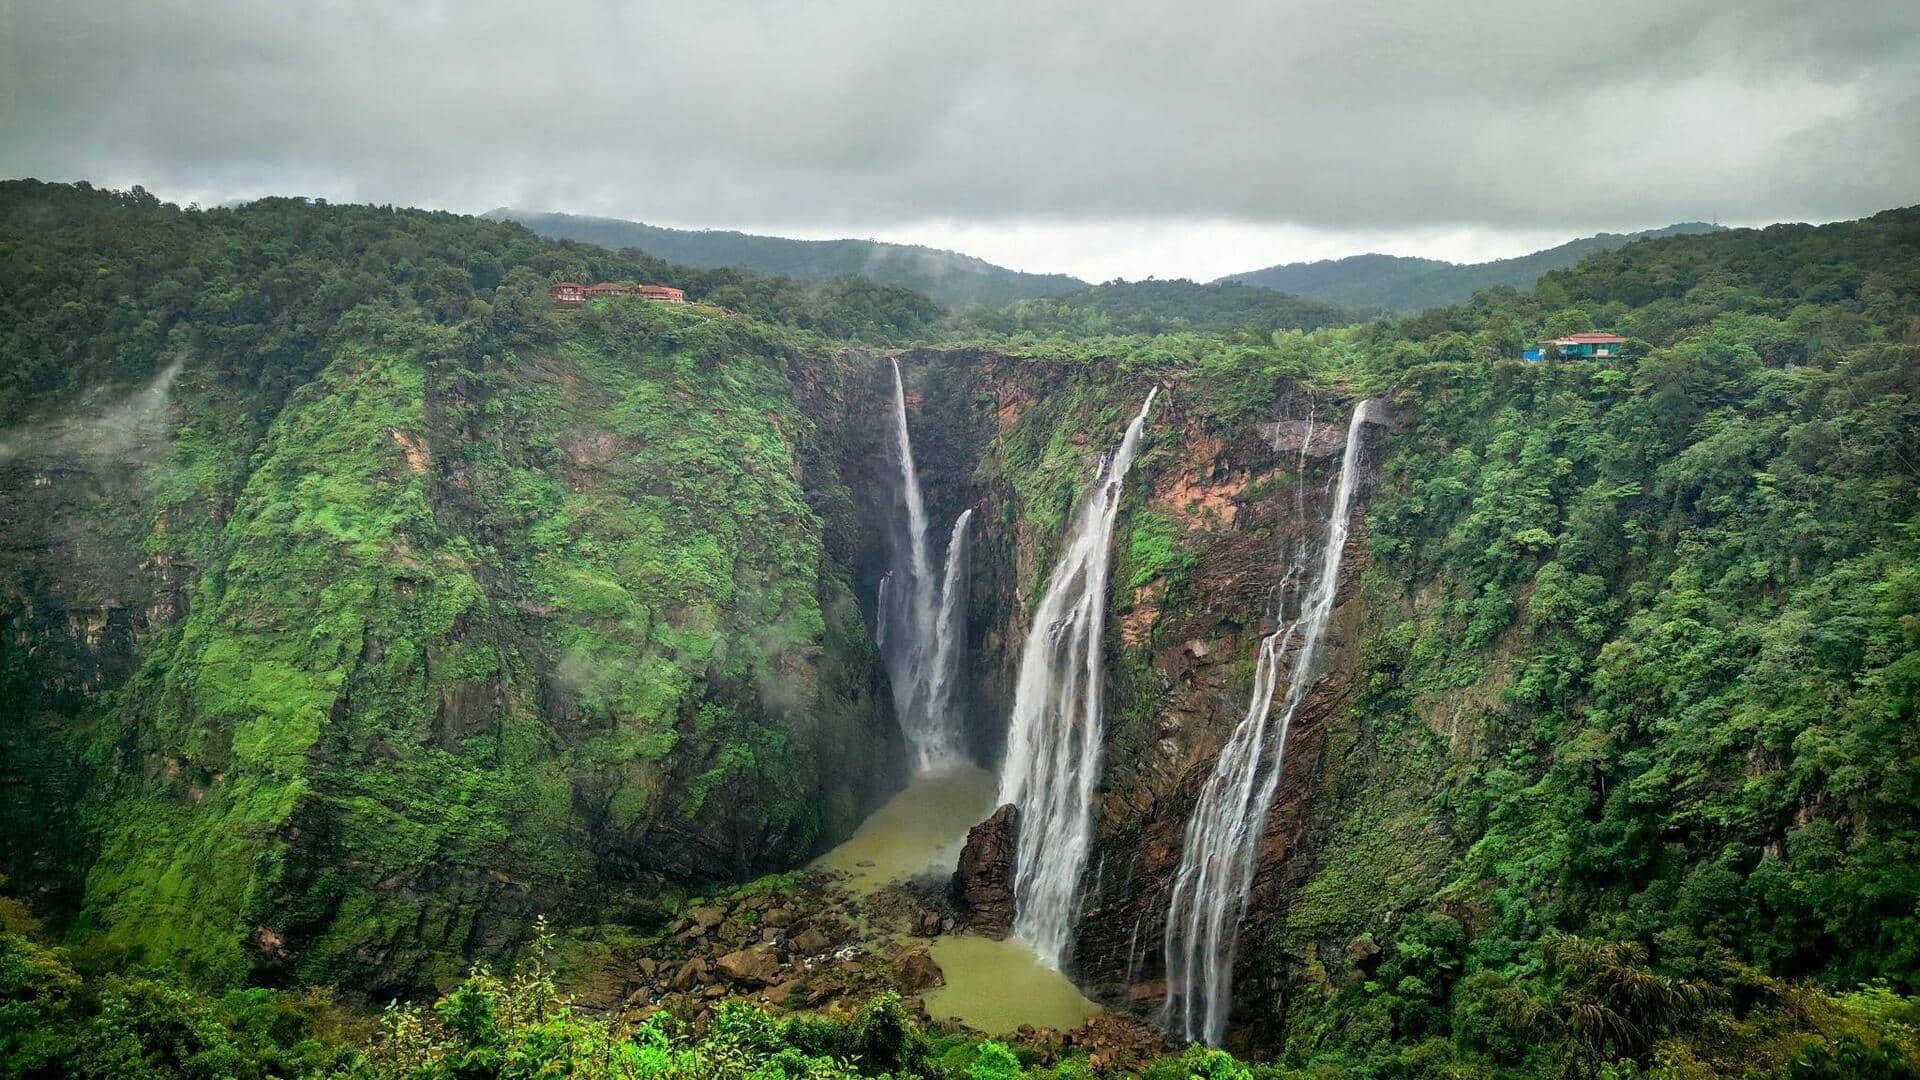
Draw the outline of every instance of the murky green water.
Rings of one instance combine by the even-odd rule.
[[[945,772],[915,777],[906,788],[868,818],[847,841],[815,860],[814,867],[847,873],[852,890],[865,896],[888,883],[930,871],[952,873],[970,827],[991,813],[997,782],[993,774],[968,764]]]
[[[946,984],[922,995],[928,1013],[936,1017],[957,1019],[981,1031],[996,1034],[1010,1033],[1023,1024],[1060,1029],[1072,1028],[1101,1012],[1100,1006],[1085,997],[1064,975],[1043,965],[1029,947],[1015,940],[996,941],[970,935],[950,935],[933,940],[931,954],[946,976]]]
[[[862,824],[852,837],[814,862],[816,868],[845,873],[854,892],[868,894],[891,882],[926,872],[950,873],[956,864],[968,829],[991,812],[996,791],[996,777],[982,769],[966,766],[939,774],[920,776]],[[947,935],[932,940],[932,956],[945,975],[946,984],[922,996],[930,1015],[954,1019],[991,1034],[1009,1033],[1022,1025],[1070,1029],[1101,1011],[1060,973],[1044,966],[1026,946],[1014,940],[995,941],[971,935]]]

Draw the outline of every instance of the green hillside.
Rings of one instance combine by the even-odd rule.
[[[1025,273],[1001,267],[971,256],[920,246],[851,239],[802,240],[721,230],[680,230],[615,219],[499,208],[485,216],[520,222],[543,236],[581,241],[616,250],[635,248],[672,263],[705,268],[732,267],[819,283],[851,274],[916,290],[948,308],[1001,304],[1020,299],[1059,295],[1085,287],[1085,283],[1066,275]]]
[[[902,285],[694,268],[459,215],[281,199],[192,211],[134,193],[17,180],[0,185],[0,1073],[0,1077],[918,1077],[923,1078],[1908,1077],[1920,1064],[1920,208],[1850,222],[1647,238],[1452,306],[1353,324],[1339,308],[1242,285],[1120,284],[954,316]],[[943,977],[929,950],[965,931],[944,868],[865,898],[803,868],[906,783],[905,756],[871,621],[900,504],[892,424],[906,416],[935,523],[975,511],[965,624],[966,737],[994,765],[1031,613],[1104,456],[1152,388],[1159,391],[1118,506],[1103,658],[1106,723],[1071,975],[1106,1011],[1074,1032],[1012,1028],[993,1040],[927,1008]],[[1160,934],[1188,820],[1215,756],[1245,715],[1260,639],[1299,602],[1284,568],[1323,535],[1348,416],[1377,400],[1330,637],[1257,832],[1224,1052],[1167,1043],[1152,1025],[1169,990]],[[668,280],[694,302],[551,304],[545,287],[555,280]],[[1526,342],[1592,328],[1626,336],[1621,357],[1524,364]]]
[[[0,650],[8,717],[5,872],[18,886],[72,901],[96,938],[223,984],[252,976],[399,986],[445,983],[470,953],[518,941],[539,910],[647,903],[669,885],[788,867],[844,833],[898,774],[869,635],[850,593],[848,495],[836,475],[818,470],[815,425],[795,409],[786,369],[805,337],[703,304],[555,310],[543,295],[547,277],[636,277],[649,271],[604,252],[543,242],[521,228],[443,215],[281,201],[193,214],[145,199],[15,182],[4,187],[7,395],[5,641]],[[158,434],[141,452],[97,453],[112,421],[84,401],[154,396]],[[56,440],[33,420],[87,384]]]
[[[1717,226],[1691,222],[1628,234],[1601,233],[1523,256],[1474,264],[1457,264],[1429,259],[1377,254],[1367,254],[1309,263],[1291,263],[1228,276],[1220,280],[1257,285],[1313,301],[1359,308],[1406,312],[1465,302],[1478,290],[1494,287],[1528,290],[1548,271],[1572,267],[1588,256],[1643,239],[1710,232]]]

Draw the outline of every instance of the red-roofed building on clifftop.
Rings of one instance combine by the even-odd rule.
[[[550,286],[549,295],[554,302],[563,306],[579,306],[589,299],[637,296],[652,302],[675,303],[686,303],[684,291],[675,287],[650,284],[636,284],[629,282],[602,282],[584,286],[574,282],[559,282]]]

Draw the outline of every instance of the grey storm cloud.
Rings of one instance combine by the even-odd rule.
[[[896,223],[935,218],[969,221],[1203,218],[1341,228],[1451,225],[1544,228],[1600,222],[1658,223],[1714,213],[1731,220],[1846,217],[1916,200],[1920,174],[1920,4],[1910,0],[1696,0],[1203,3],[886,3],[327,3],[158,0],[118,3],[17,0],[0,6],[0,173],[128,184],[208,198],[273,191],[475,210],[501,204],[608,212],[666,222]]]

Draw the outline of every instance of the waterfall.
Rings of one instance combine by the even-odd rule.
[[[1373,405],[1370,400],[1359,402],[1352,415],[1319,563],[1296,619],[1285,619],[1286,593],[1298,589],[1310,559],[1296,556],[1281,583],[1280,627],[1261,640],[1251,697],[1245,715],[1220,753],[1187,825],[1182,859],[1172,884],[1165,935],[1168,993],[1162,1019],[1168,1030],[1191,1040],[1219,1044],[1231,1005],[1229,994],[1237,938],[1270,809],[1282,775],[1290,725],[1312,685],[1314,661],[1335,604],[1342,553],[1348,536],[1351,501],[1358,479],[1363,426]],[[1269,723],[1281,673],[1291,654],[1278,722]]]
[[[968,546],[968,529],[973,510],[969,507],[956,518],[949,536],[936,616],[932,628],[932,643],[928,660],[926,707],[928,716],[936,722],[930,727],[938,736],[931,747],[935,752],[924,768],[956,762],[962,755],[958,733],[956,704],[954,691],[959,682],[961,652],[965,636],[965,602],[967,590]]]
[[[1102,643],[1112,535],[1126,478],[1157,388],[1150,393],[1085,500],[1037,610],[1022,652],[998,801],[1017,805],[1020,821],[1016,854],[1014,933],[1032,947],[1042,960],[1056,967],[1064,960],[1077,910],[1078,886],[1091,843],[1093,791],[1102,739]]]
[[[906,510],[904,561],[882,576],[876,607],[876,638],[889,674],[898,719],[910,747],[915,772],[933,771],[958,763],[962,755],[953,701],[964,637],[968,509],[955,520],[946,552],[946,560],[937,591],[928,550],[928,520],[914,460],[901,375],[897,360],[891,364],[895,394],[894,431],[902,500]]]

